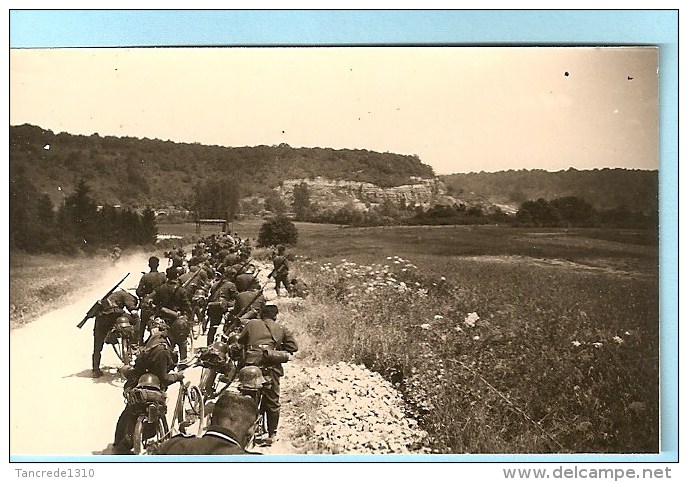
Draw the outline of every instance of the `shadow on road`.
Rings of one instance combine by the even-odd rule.
[[[123,384],[123,379],[120,374],[119,371],[114,368],[110,367],[104,367],[102,376],[98,378],[92,378],[92,369],[86,369],[76,373],[64,376],[61,378],[70,378],[74,377],[83,378],[87,378],[91,379],[95,383],[106,383],[112,386],[117,387],[121,387]],[[115,373],[111,372],[115,371]]]
[[[109,443],[103,450],[99,451],[92,451],[91,454],[94,455],[112,455],[114,454],[113,447],[113,443]]]

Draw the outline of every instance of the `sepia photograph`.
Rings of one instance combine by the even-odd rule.
[[[90,456],[164,460],[158,456],[243,455],[292,456],[317,461],[319,456],[391,456],[502,455],[660,454],[661,450],[660,347],[660,45],[628,45],[282,45],[14,47],[9,51],[9,409],[9,456]]]

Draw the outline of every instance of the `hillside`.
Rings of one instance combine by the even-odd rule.
[[[243,184],[244,194],[266,194],[287,179],[324,177],[371,183],[381,187],[391,187],[409,183],[411,177],[434,178],[433,169],[415,156],[373,152],[365,150],[338,150],[327,148],[293,148],[285,144],[276,146],[236,147],[208,146],[147,139],[75,135],[59,133],[26,124],[10,127],[10,176],[26,176],[40,191],[49,195],[56,206],[63,202],[59,187],[71,193],[79,178],[84,177],[100,202],[136,206],[142,204],[157,206],[189,204],[195,183],[233,177]]]
[[[624,206],[633,211],[656,212],[658,208],[658,171],[629,170],[625,169],[599,169],[580,171],[572,168],[565,171],[551,172],[540,170],[513,170],[490,173],[486,172],[438,176],[446,185],[450,195],[467,199],[471,193],[479,194],[491,203],[519,206],[523,201],[541,198],[549,200],[559,197],[574,196],[583,199],[597,209],[610,209]]]

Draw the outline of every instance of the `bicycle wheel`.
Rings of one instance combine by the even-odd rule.
[[[190,424],[189,427],[194,427],[198,436],[202,435],[206,427],[205,414],[205,405],[203,396],[199,387],[192,385],[187,392],[185,399],[185,413],[186,422]]]
[[[194,349],[194,337],[192,333],[192,331],[189,331],[187,335],[187,358],[189,358],[193,355]]]
[[[132,355],[131,354],[131,347],[129,339],[121,336],[117,337],[117,343],[112,346],[118,358],[126,365],[130,364]]]
[[[203,368],[202,370],[200,382],[200,390],[203,395],[205,400],[209,399],[214,395],[215,391],[215,383],[217,376],[217,371],[213,368]]]

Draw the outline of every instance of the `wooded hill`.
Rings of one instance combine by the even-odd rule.
[[[658,171],[617,169],[597,169],[580,171],[572,168],[565,171],[551,172],[540,170],[513,170],[490,173],[485,172],[439,176],[447,187],[448,194],[462,198],[470,198],[470,192],[484,197],[490,203],[519,206],[525,201],[541,198],[548,200],[564,197],[576,197],[584,200],[596,209],[611,209],[624,207],[630,210],[648,213],[658,209]]]
[[[89,136],[55,133],[35,125],[10,126],[10,179],[19,176],[31,182],[40,193],[47,194],[55,206],[63,204],[63,195],[72,193],[81,177],[87,182],[94,198],[100,203],[138,208],[146,206],[160,207],[173,206],[190,208],[193,204],[194,186],[231,179],[241,186],[241,198],[253,194],[264,197],[286,179],[312,179],[318,176],[328,179],[368,182],[384,188],[412,183],[411,177],[434,178],[433,169],[415,156],[357,150],[322,148],[293,148],[285,144],[276,146],[236,147],[209,146],[157,140],[93,135]],[[583,171],[570,169],[566,171],[513,170],[490,173],[453,174],[438,177],[447,185],[448,194],[468,202],[504,204],[518,208],[524,201],[542,198],[549,200],[568,196],[579,197],[597,209],[627,208],[632,211],[656,212],[658,205],[658,171],[599,169]]]
[[[384,188],[410,183],[410,176],[434,178],[433,168],[424,164],[415,156],[373,152],[365,150],[338,150],[326,148],[293,148],[285,144],[276,146],[236,147],[209,146],[157,140],[93,135],[89,136],[55,133],[33,125],[10,126],[10,176],[19,175],[28,177],[38,190],[49,195],[56,206],[62,203],[62,195],[57,187],[72,193],[80,178],[85,178],[98,202],[134,206],[188,206],[192,205],[193,189],[195,183],[232,178],[242,186],[242,195],[266,194],[286,179],[323,177],[373,183]]]

